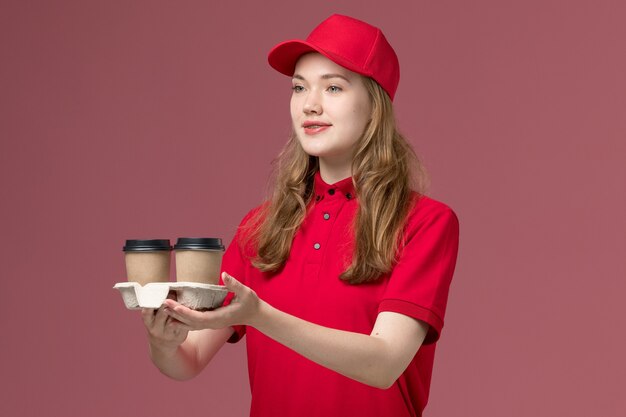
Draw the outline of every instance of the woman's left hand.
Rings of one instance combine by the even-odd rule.
[[[262,302],[254,291],[238,281],[233,277],[224,272],[222,278],[227,289],[235,295],[230,304],[215,310],[202,312],[193,310],[186,307],[173,300],[169,299],[165,300],[165,312],[171,317],[188,326],[191,330],[212,329],[219,329],[235,325],[252,325],[259,312],[261,303]]]

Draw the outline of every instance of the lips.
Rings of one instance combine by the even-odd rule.
[[[304,132],[307,135],[315,135],[324,131],[328,129],[331,125],[331,124],[326,123],[318,121],[306,121],[302,124]]]
[[[319,121],[315,121],[309,120],[310,121],[306,121],[302,124],[305,134],[310,135],[314,135],[319,133],[327,129],[331,126],[333,126],[331,124]]]
[[[307,128],[317,128],[321,127],[330,126],[330,124],[328,123],[323,122],[319,121],[305,121],[302,125],[302,127]]]

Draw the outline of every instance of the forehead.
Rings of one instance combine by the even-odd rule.
[[[307,78],[314,78],[319,77],[325,74],[338,74],[350,80],[358,79],[360,75],[349,70],[337,64],[319,53],[311,52],[301,56],[298,60],[295,67],[294,76],[297,75]]]

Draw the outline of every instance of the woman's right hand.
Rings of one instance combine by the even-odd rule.
[[[172,317],[164,303],[158,310],[143,308],[141,314],[148,334],[150,358],[157,368],[164,374],[174,379],[181,380],[187,380],[197,375],[206,366],[216,353],[226,342],[233,332],[231,327],[218,330],[203,330],[191,332],[191,327]],[[173,294],[167,298],[176,299]]]
[[[151,348],[155,348],[164,352],[175,352],[180,345],[186,340],[189,331],[189,327],[169,316],[166,311],[166,306],[162,305],[158,310],[143,308],[141,312],[144,324],[148,332],[148,336]]]

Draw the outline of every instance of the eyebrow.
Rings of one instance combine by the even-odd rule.
[[[351,84],[350,80],[344,76],[340,74],[331,73],[329,74],[325,74],[320,77],[321,79],[325,79],[340,78]],[[298,74],[294,74],[293,77],[294,79],[305,80],[306,80],[304,77]]]

